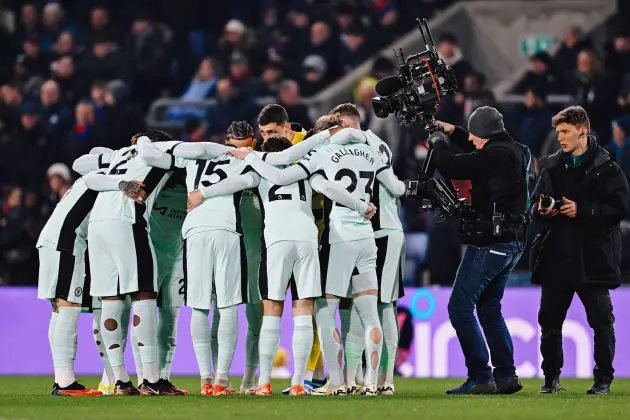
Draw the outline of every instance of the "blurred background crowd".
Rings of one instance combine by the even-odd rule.
[[[39,231],[75,177],[70,168],[73,160],[96,146],[118,148],[127,145],[131,136],[156,118],[175,135],[186,141],[223,141],[226,129],[232,120],[249,120],[254,126],[258,112],[265,103],[276,102],[285,106],[292,121],[310,129],[320,110],[311,99],[370,59],[374,59],[346,99],[360,108],[363,129],[371,129],[389,143],[394,155],[394,169],[401,178],[414,178],[427,152],[421,129],[400,127],[394,118],[376,119],[371,106],[376,80],[395,73],[395,64],[380,52],[414,29],[415,17],[435,17],[455,2],[448,0],[231,0],[218,6],[214,0],[112,0],[20,1],[0,1],[0,284],[36,284],[38,258],[34,247]],[[507,127],[514,137],[529,146],[537,158],[558,149],[550,121],[554,112],[571,102],[586,107],[598,140],[613,152],[626,173],[630,174],[630,35],[625,17],[620,14],[605,44],[596,44],[578,27],[566,27],[555,54],[540,50],[529,57],[529,69],[511,89],[512,100],[496,99],[483,73],[476,70],[459,46],[458,33],[442,32],[437,40],[439,54],[455,70],[460,92],[440,104],[438,119],[461,125],[478,105],[494,105],[504,113]],[[406,199],[401,206],[408,244],[405,280],[409,285],[451,284],[462,252],[455,221],[434,225],[429,214],[418,212],[414,202]],[[515,274],[514,285],[528,282],[525,269]],[[464,195],[468,192],[466,181],[456,183]],[[569,99],[548,101],[554,95]]]

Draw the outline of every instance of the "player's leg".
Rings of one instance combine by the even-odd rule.
[[[190,328],[193,346],[200,374],[201,395],[212,395],[212,384],[213,380],[211,360],[211,342],[210,329],[208,325],[208,317],[211,303],[213,263],[214,259],[211,254],[208,232],[203,232],[191,236],[185,240],[184,260],[186,281],[185,298],[186,305],[192,308]]]
[[[379,317],[383,329],[384,343],[381,360],[379,383],[379,394],[386,395],[393,395],[394,391],[393,379],[395,364],[395,359],[398,346],[398,325],[395,313],[395,303],[402,293],[402,278],[405,241],[403,232],[390,230],[383,230],[375,233],[377,249],[377,277],[379,281],[379,301],[378,305]]]
[[[54,343],[54,335],[58,317],[58,313],[55,301],[56,288],[60,255],[58,251],[45,248],[38,248],[39,260],[38,289],[38,298],[50,301],[52,310],[48,330],[48,335],[51,357],[54,363],[54,354],[55,350]]]
[[[262,243],[261,239],[262,229],[262,219],[258,200],[246,192],[241,202],[241,208],[245,211],[242,218],[243,236],[242,236],[247,264],[247,280],[248,284],[246,306],[247,329],[245,343],[245,359],[244,374],[239,391],[243,394],[251,394],[257,389],[255,375],[259,365],[259,342],[263,316],[262,301],[258,283],[258,275],[262,251]]]
[[[362,358],[365,345],[364,334],[364,330],[356,306],[352,304],[352,299],[342,299],[339,311],[340,312],[342,341],[344,348],[345,362],[344,371],[345,379],[349,394],[359,394],[362,390],[362,381],[357,382],[358,372],[361,372],[361,379],[363,379],[362,370]]]
[[[365,331],[366,369],[364,395],[375,396],[377,392],[378,374],[383,342],[383,334],[378,315],[377,303],[378,299],[378,285],[376,273],[376,261],[377,249],[373,239],[367,240],[352,241],[352,247],[356,247],[358,252],[357,267],[358,274],[352,277],[352,289],[353,303],[356,307]]]
[[[175,353],[177,342],[177,323],[179,312],[179,308],[184,302],[184,296],[186,285],[183,269],[183,250],[177,258],[163,258],[165,264],[162,264],[162,258],[158,257],[159,294],[158,299],[158,353],[159,373],[160,379],[173,389],[173,391],[179,394],[187,395],[188,391],[182,390],[171,383],[170,378],[171,368]]]
[[[218,396],[227,395],[233,393],[229,388],[228,376],[233,359],[238,335],[238,306],[246,300],[247,294],[247,267],[243,242],[241,236],[234,232],[217,230],[210,232],[210,248],[215,259],[214,264],[214,273],[215,287],[220,317],[217,335],[218,341],[218,352],[215,373],[213,395]]]
[[[325,297],[317,299],[315,303],[315,317],[320,340],[329,371],[329,381],[325,386],[314,391],[313,395],[346,395],[345,381],[343,377],[342,362],[342,348],[341,337],[336,325],[336,315],[340,297],[346,297],[354,264],[353,255],[346,254],[344,248],[338,244],[322,245],[320,253],[320,260],[323,291],[325,291]]]
[[[296,255],[295,248],[292,241],[279,241],[268,246],[262,256],[259,273],[259,282],[260,290],[263,300],[263,312],[262,327],[260,332],[261,336],[259,343],[260,367],[260,373],[256,395],[270,395],[272,391],[270,382],[273,363],[279,344],[281,319],[286,292]]]
[[[113,371],[107,355],[107,351],[103,341],[101,330],[102,309],[101,302],[98,298],[93,298],[92,311],[92,317],[93,337],[103,364],[103,372],[101,380],[97,389],[105,395],[113,394],[115,382]]]
[[[292,346],[294,362],[294,370],[290,395],[296,396],[305,394],[307,391],[304,385],[304,376],[309,355],[313,346],[313,327],[312,318],[315,298],[320,298],[322,294],[321,285],[321,273],[317,245],[309,242],[297,242],[296,246],[298,253],[293,269],[295,281],[292,286],[293,304],[293,315],[294,325]]]
[[[216,293],[214,290],[211,297],[212,307],[212,320],[210,330],[210,340],[211,351],[212,365],[213,373],[216,369],[217,364],[218,348],[218,329],[220,318],[220,314],[217,305]]]

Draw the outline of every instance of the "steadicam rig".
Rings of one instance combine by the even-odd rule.
[[[456,93],[457,83],[452,69],[439,57],[426,19],[417,18],[418,26],[425,43],[425,49],[405,58],[402,49],[394,52],[397,60],[398,70],[398,75],[385,77],[376,83],[376,92],[379,96],[372,99],[373,106],[376,116],[384,118],[393,113],[401,124],[406,125],[419,121],[429,133],[439,129],[435,122],[434,115],[441,100]]]

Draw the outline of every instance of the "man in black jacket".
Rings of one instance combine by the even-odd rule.
[[[532,282],[543,286],[538,320],[542,330],[541,342],[542,364],[545,380],[540,393],[555,393],[561,390],[559,375],[563,365],[562,326],[573,297],[577,293],[585,308],[589,324],[594,331],[594,356],[596,364],[594,371],[594,383],[587,394],[608,394],[613,377],[613,360],[615,348],[614,319],[609,290],[618,287],[620,282],[621,238],[619,221],[628,214],[630,198],[627,181],[621,169],[589,133],[590,123],[586,112],[582,107],[572,106],[558,113],[552,120],[562,149],[540,160],[541,174],[532,197],[540,198],[531,206],[532,222],[528,230]],[[560,202],[554,209],[545,197],[550,197]]]
[[[463,242],[469,245],[458,270],[448,306],[449,318],[456,332],[466,360],[468,378],[464,384],[447,392],[447,394],[463,394],[514,393],[523,389],[515,372],[512,341],[501,312],[501,302],[509,274],[518,262],[523,250],[525,216],[528,210],[527,168],[531,161],[528,149],[513,140],[505,130],[502,116],[494,107],[479,107],[469,118],[468,131],[445,123],[440,123],[444,132],[431,133],[429,141],[433,149],[433,161],[440,174],[448,178],[472,181],[471,199],[472,213],[463,220],[461,231]],[[450,151],[445,133],[467,153],[455,154]],[[491,353],[494,371],[490,367],[486,341]],[[475,307],[483,330],[483,335],[474,315]]]

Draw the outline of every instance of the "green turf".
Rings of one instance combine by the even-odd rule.
[[[525,389],[521,393],[510,396],[468,396],[446,397],[444,390],[461,382],[457,379],[396,379],[397,395],[389,397],[313,397],[293,398],[280,395],[268,397],[234,396],[216,398],[193,395],[186,397],[137,397],[61,398],[48,395],[52,379],[40,377],[0,377],[0,419],[62,418],[71,420],[180,418],[190,420],[203,417],[214,420],[220,418],[293,419],[318,419],[325,420],[343,418],[350,420],[366,418],[377,418],[385,420],[412,419],[547,419],[630,419],[630,380],[616,380],[613,385],[613,393],[609,396],[586,396],[585,391],[591,383],[585,380],[562,380],[567,390],[558,395],[539,395],[540,380],[524,380]],[[194,378],[177,378],[174,382],[181,387],[198,392],[198,380]],[[84,384],[95,385],[97,378],[80,378]],[[288,382],[274,382],[274,390],[279,392]]]

